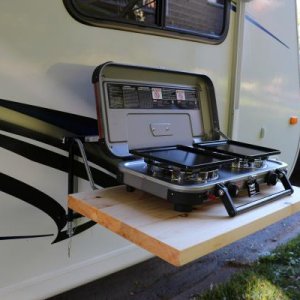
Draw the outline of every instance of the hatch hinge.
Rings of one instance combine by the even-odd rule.
[[[226,140],[230,140],[231,139],[220,130],[221,129],[215,128],[214,131],[215,133],[219,134],[222,138]]]

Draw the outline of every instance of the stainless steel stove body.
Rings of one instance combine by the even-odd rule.
[[[241,212],[292,193],[293,190],[286,176],[286,164],[270,157],[280,154],[279,150],[229,140],[220,132],[214,88],[212,82],[207,76],[159,69],[107,63],[96,68],[93,77],[95,88],[98,118],[100,141],[104,143],[112,156],[123,160],[119,165],[119,180],[128,186],[128,191],[137,188],[173,202],[177,211],[191,211],[193,206],[217,197],[221,199],[229,215],[233,216]],[[257,199],[261,186],[269,186],[270,195]],[[272,193],[272,188],[279,180],[282,184],[283,190]],[[240,195],[245,195],[249,198],[249,202],[238,205]]]

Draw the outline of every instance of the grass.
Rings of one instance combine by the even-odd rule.
[[[204,294],[193,297],[193,299],[200,300],[271,300],[293,300],[300,299],[300,236],[299,236],[288,243],[279,247],[269,255],[261,258],[258,261],[237,274],[233,275],[227,283],[219,285]]]

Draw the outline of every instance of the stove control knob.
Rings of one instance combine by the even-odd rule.
[[[278,175],[274,172],[272,171],[268,173],[266,177],[266,182],[268,185],[272,185],[274,186],[276,185],[278,180]]]
[[[227,187],[229,195],[233,198],[238,196],[239,192],[239,188],[236,184],[230,183],[227,186]]]

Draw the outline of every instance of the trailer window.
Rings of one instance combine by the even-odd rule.
[[[131,0],[64,0],[65,5],[71,15],[81,22],[91,25],[109,27],[126,30],[147,32],[151,34],[166,35],[191,39],[200,38],[213,41],[219,41],[225,38],[227,31],[229,14],[230,0]]]
[[[176,29],[180,31],[186,31],[190,33],[199,34],[203,33],[207,34],[211,36],[218,37],[222,34],[224,23],[223,17],[224,13],[224,1],[200,0],[170,0],[167,2],[166,13],[166,27],[169,28]]]

